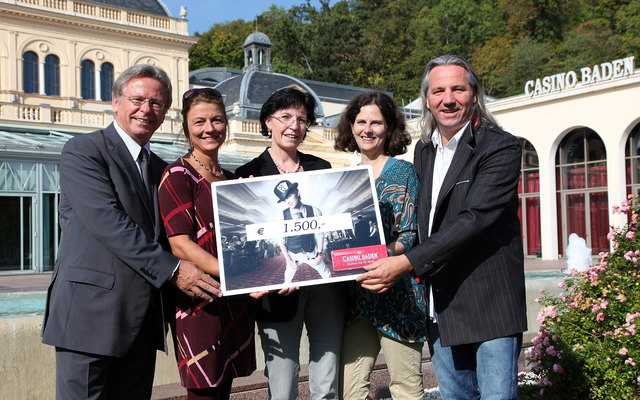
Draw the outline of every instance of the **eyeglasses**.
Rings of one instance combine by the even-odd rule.
[[[307,129],[311,126],[311,122],[303,118],[296,118],[290,115],[286,114],[281,116],[270,115],[284,125],[289,126],[293,125],[298,126],[303,126]]]
[[[187,91],[184,93],[182,98],[183,102],[188,99],[201,92],[205,93],[214,97],[222,98],[222,94],[217,90],[213,88],[194,88],[196,89],[191,89]]]
[[[140,107],[147,102],[149,102],[149,106],[155,111],[161,111],[165,109],[165,104],[154,100],[148,99],[142,98],[144,97],[130,96],[123,96],[136,107]]]

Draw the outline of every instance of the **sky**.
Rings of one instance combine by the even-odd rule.
[[[206,31],[215,24],[240,19],[247,21],[253,21],[255,16],[269,9],[272,4],[289,9],[291,6],[303,4],[305,0],[163,0],[173,17],[180,18],[180,7],[184,4],[187,8],[188,31],[191,36],[196,32],[202,33]],[[317,0],[312,0],[311,4],[319,9],[320,2]],[[336,4],[336,0],[331,0],[330,5]]]

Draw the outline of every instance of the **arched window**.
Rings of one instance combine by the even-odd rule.
[[[39,86],[38,63],[38,57],[36,53],[28,51],[23,54],[23,91],[26,93],[39,93]]]
[[[562,141],[556,154],[557,213],[558,217],[558,242],[560,251],[564,254],[568,241],[568,237],[572,232],[585,239],[594,254],[609,250],[609,242],[606,236],[609,230],[608,207],[606,153],[604,143],[597,133],[587,128],[579,128],[569,133]]]
[[[95,67],[93,62],[89,60],[83,60],[81,64],[81,97],[84,99],[95,99]]]
[[[111,101],[111,94],[114,78],[114,69],[112,64],[106,62],[101,65],[100,76],[100,83],[101,99],[104,101]]]
[[[640,124],[637,124],[630,134],[625,148],[626,176],[627,194],[640,194]]]
[[[44,79],[45,89],[45,94],[59,96],[60,94],[60,82],[59,59],[56,55],[47,55],[45,58],[45,75]]]
[[[523,147],[522,156],[521,173],[518,188],[520,203],[519,215],[520,217],[524,248],[524,253],[527,255],[541,256],[541,225],[540,202],[540,187],[539,164],[537,152],[531,143],[525,139],[520,139]]]

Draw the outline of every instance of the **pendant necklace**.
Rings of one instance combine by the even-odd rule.
[[[214,176],[219,178],[224,176],[222,169],[219,163],[217,164],[217,168],[222,172],[216,172],[205,165],[198,160],[195,156],[191,150],[189,150],[189,153],[192,157],[196,163],[203,167],[203,168],[209,172]]]

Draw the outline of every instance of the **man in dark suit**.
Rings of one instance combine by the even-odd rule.
[[[155,365],[156,348],[166,350],[166,336],[161,289],[170,281],[190,296],[211,300],[220,295],[219,284],[194,264],[164,251],[159,241],[165,240],[157,205],[157,188],[166,163],[149,150],[149,140],[162,123],[171,102],[171,85],[166,72],[150,65],[137,65],[126,69],[113,85],[112,107],[115,114],[115,122],[103,130],[71,138],[63,148],[60,165],[61,193],[59,212],[62,235],[58,257],[48,292],[43,328],[43,342],[56,347],[56,398],[64,399],[148,399],[151,395]]]
[[[428,62],[420,89],[424,106],[422,121],[422,140],[416,145],[414,162],[421,184],[417,209],[420,243],[403,255],[380,260],[367,267],[368,272],[358,279],[364,287],[375,292],[384,292],[404,273],[412,271],[423,279],[430,299],[429,345],[438,383],[444,399],[517,399],[517,363],[522,341],[522,333],[527,328],[522,244],[519,220],[517,187],[521,160],[521,144],[517,138],[500,129],[485,105],[484,94],[478,77],[466,60],[457,56],[442,56]]]

